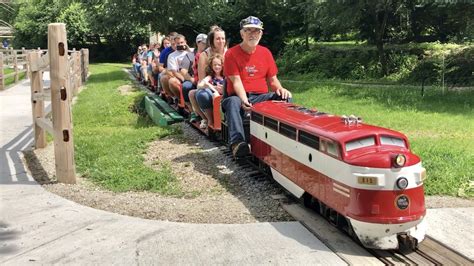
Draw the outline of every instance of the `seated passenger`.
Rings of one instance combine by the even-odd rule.
[[[153,70],[156,67],[155,60],[157,54],[157,52],[159,57],[159,53],[158,49],[157,44],[150,44],[150,48],[147,54],[147,75],[149,83],[149,87],[150,86],[152,91],[156,90],[155,89],[155,80]]]
[[[161,87],[164,93],[169,96],[171,97],[172,95],[171,91],[170,91],[168,82],[170,77],[168,75],[167,68],[167,64],[168,58],[171,53],[175,51],[176,47],[175,40],[174,42],[175,37],[177,34],[176,32],[172,32],[169,36],[170,42],[170,46],[161,51],[160,56],[159,64],[160,74],[160,79]]]
[[[192,70],[192,65],[194,61],[194,54],[187,45],[185,37],[182,35],[177,35],[175,38],[176,50],[168,56],[168,64],[167,69],[171,72],[168,72],[169,78],[169,88],[171,92],[175,97],[179,99],[180,95],[180,88],[183,95],[184,100],[189,109],[192,110],[192,107],[189,100],[189,91],[195,87],[193,86],[194,80]]]
[[[139,68],[137,68],[141,65],[137,62],[139,61],[138,57],[141,52],[141,47],[140,45],[137,49],[137,52],[132,55],[132,68],[134,77],[135,77],[138,81],[140,77],[139,72]]]
[[[160,53],[161,52],[166,48],[171,47],[171,44],[170,37],[168,36],[164,38],[163,39],[159,48]]]
[[[208,64],[208,60],[212,55],[216,54],[220,54],[224,56],[227,50],[226,48],[226,44],[225,31],[217,26],[212,26],[207,38],[209,46],[204,52],[202,52],[199,58],[198,65],[198,73],[199,81],[206,76],[206,68]]]
[[[241,157],[246,156],[249,152],[249,147],[246,142],[242,119],[243,120],[244,111],[251,110],[252,104],[269,100],[289,100],[291,97],[291,93],[283,87],[277,77],[278,70],[271,52],[266,48],[258,44],[262,36],[263,24],[257,17],[250,16],[244,19],[240,23],[240,34],[242,39],[241,43],[229,49],[225,56],[224,65],[224,74],[227,79],[227,96],[222,102],[222,107],[225,113],[225,117],[228,124],[229,134],[229,141],[234,157]],[[274,92],[268,92],[268,85],[272,90]]]
[[[223,93],[224,78],[223,75],[223,56],[219,54],[215,54],[209,58],[207,68],[206,70],[207,76],[201,80],[197,86],[198,90],[196,94],[196,99],[201,109],[204,113],[206,119],[202,119],[200,126],[203,129],[207,127],[208,123],[213,125],[213,99]]]
[[[140,57],[141,68],[140,68],[142,80],[141,80],[144,85],[146,85],[148,81],[148,45],[144,45],[146,44],[142,45],[142,54]]]
[[[202,33],[196,37],[196,48],[194,51],[195,57],[192,69],[193,69],[194,79],[194,86],[197,87],[197,83],[199,79],[198,75],[198,71],[197,69],[200,55],[207,47],[207,35]],[[191,113],[190,118],[190,122],[194,122],[198,121],[199,117],[205,117],[205,116],[200,109],[195,97],[196,89],[194,89],[189,92],[189,97],[192,107],[193,112]]]

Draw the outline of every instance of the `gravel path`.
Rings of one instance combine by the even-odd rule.
[[[151,143],[145,156],[145,164],[157,170],[164,165],[171,165],[172,172],[177,176],[183,193],[182,197],[168,197],[148,192],[137,192],[115,193],[104,190],[97,186],[87,179],[79,178],[77,185],[69,185],[51,182],[54,175],[53,144],[44,149],[26,152],[25,157],[32,175],[38,182],[42,183],[46,190],[86,206],[126,215],[152,219],[196,223],[241,223],[287,221],[292,219],[279,205],[277,200],[271,198],[280,196],[286,193],[272,181],[267,179],[259,180],[246,176],[246,172],[239,169],[233,161],[224,155],[215,144],[208,141],[205,137],[185,123],[181,123],[184,137],[169,137],[155,141]],[[427,208],[456,207],[474,207],[474,200],[443,196],[426,196],[426,202]]]

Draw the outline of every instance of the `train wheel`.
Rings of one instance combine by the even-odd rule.
[[[305,193],[303,196],[303,202],[306,207],[316,211],[317,212],[319,212],[320,206],[319,201],[313,197],[313,196],[308,193]]]
[[[412,251],[416,250],[418,246],[418,242],[417,239],[411,236],[409,236],[405,234],[399,234],[397,237],[399,245],[399,249],[401,250]]]
[[[208,128],[208,135],[210,140],[212,141],[216,141],[217,139],[216,132],[212,129],[209,127]]]

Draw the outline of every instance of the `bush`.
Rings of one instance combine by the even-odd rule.
[[[287,74],[308,74],[312,77],[318,77],[326,79],[359,80],[385,80],[402,83],[419,84],[423,82],[427,84],[440,84],[443,72],[446,85],[469,86],[474,84],[472,76],[474,68],[473,54],[474,48],[468,46],[431,44],[411,45],[394,45],[385,47],[385,55],[387,59],[388,75],[383,77],[377,51],[374,47],[364,45],[344,46],[338,46],[322,44],[313,45],[308,49],[300,42],[292,42],[286,46],[277,63],[282,73]]]

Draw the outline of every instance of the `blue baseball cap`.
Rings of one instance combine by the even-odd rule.
[[[252,16],[250,16],[246,18],[241,20],[240,25],[240,27],[241,29],[246,28],[255,28],[263,30],[263,23],[259,18]]]

